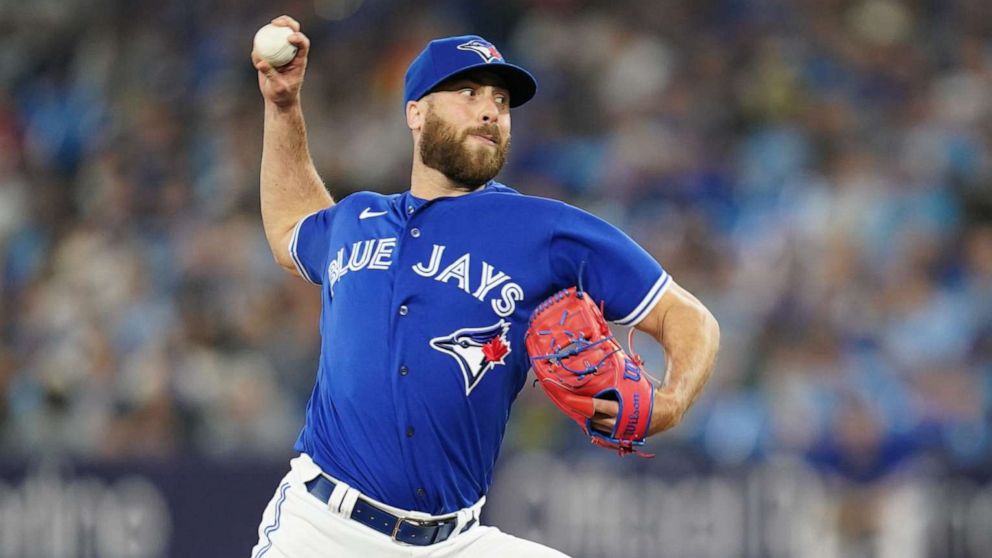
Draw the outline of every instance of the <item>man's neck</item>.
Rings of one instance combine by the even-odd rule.
[[[451,197],[464,195],[482,188],[484,185],[469,191],[466,190],[464,185],[459,184],[437,170],[423,164],[419,158],[415,158],[411,175],[411,194],[417,198],[429,200],[441,197]]]

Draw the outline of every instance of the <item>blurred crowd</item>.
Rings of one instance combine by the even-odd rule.
[[[319,292],[277,268],[263,238],[258,206],[262,105],[249,55],[253,31],[281,12],[296,16],[314,43],[303,98],[315,164],[336,198],[364,188],[390,193],[408,189],[411,142],[402,114],[402,78],[407,64],[431,37],[480,33],[537,76],[541,87],[534,101],[513,113],[513,147],[501,180],[523,192],[559,198],[593,211],[631,234],[717,315],[724,333],[720,360],[710,384],[683,424],[651,447],[682,446],[720,465],[735,466],[784,451],[849,479],[869,482],[923,460],[981,473],[992,465],[992,4],[985,0],[724,0],[619,2],[559,0],[397,2],[384,0],[199,1],[43,0],[27,4],[0,2],[0,455],[62,454],[105,458],[179,455],[276,457],[289,454],[315,376]],[[527,387],[514,408],[508,445],[597,452],[538,392]],[[638,343],[653,371],[665,367],[661,351],[645,338]]]

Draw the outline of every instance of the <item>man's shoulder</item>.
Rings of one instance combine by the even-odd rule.
[[[351,193],[341,201],[349,200],[353,203],[380,203],[387,204],[394,201],[402,195],[400,194],[385,194],[373,191],[363,190]]]
[[[339,212],[361,212],[367,209],[370,211],[377,211],[387,208],[396,202],[401,194],[384,194],[372,191],[357,191],[347,195],[339,200],[335,206]]]
[[[487,193],[493,196],[499,196],[500,203],[511,203],[521,207],[531,208],[536,210],[553,211],[551,212],[566,210],[573,207],[562,201],[546,197],[524,194],[504,184],[495,181],[487,187]]]
[[[521,224],[541,222],[550,224],[557,229],[566,230],[577,226],[582,227],[601,222],[608,222],[605,218],[595,214],[591,211],[560,200],[546,197],[524,194],[499,183],[494,183],[489,189],[492,200],[497,200],[500,207],[507,208],[520,218]]]

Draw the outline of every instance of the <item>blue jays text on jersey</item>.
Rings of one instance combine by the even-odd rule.
[[[513,313],[516,301],[522,300],[523,294],[522,289],[517,283],[510,281],[510,276],[484,261],[479,271],[477,287],[470,288],[472,274],[471,267],[471,254],[466,253],[455,259],[441,269],[441,262],[447,246],[434,244],[428,261],[417,263],[412,270],[419,275],[445,283],[452,281],[457,287],[481,301],[485,300],[490,291],[503,284],[499,292],[499,300],[493,300],[491,304],[497,315],[507,316]],[[345,275],[351,272],[367,269],[387,270],[392,263],[392,254],[398,239],[390,237],[377,239],[360,240],[347,247],[340,248],[328,266],[327,275],[328,287],[333,298],[335,284]]]
[[[470,194],[424,201],[407,193],[387,196],[363,191],[299,221],[288,247],[302,277],[322,286],[321,353],[315,386],[307,407],[306,422],[294,448],[311,456],[324,471],[375,499],[400,508],[441,515],[472,505],[488,491],[511,406],[530,369],[523,338],[532,309],[553,292],[578,283],[580,270],[586,290],[605,303],[605,317],[621,325],[635,325],[648,313],[670,284],[670,277],[655,260],[624,233],[595,216],[560,202],[521,194],[501,184],[493,182]]]

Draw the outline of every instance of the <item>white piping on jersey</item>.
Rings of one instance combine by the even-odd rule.
[[[315,281],[310,276],[298,255],[297,250],[298,237],[301,226],[305,220],[315,215],[319,212],[319,210],[312,213],[299,220],[295,226],[289,244],[289,252],[298,272],[302,278],[311,283],[316,285],[320,284]]]
[[[631,327],[635,326],[646,317],[650,310],[654,307],[671,284],[671,277],[667,272],[663,271],[661,276],[651,288],[647,294],[631,313],[621,319],[614,322],[619,325]]]

